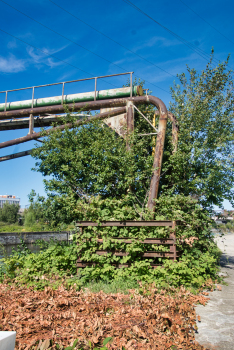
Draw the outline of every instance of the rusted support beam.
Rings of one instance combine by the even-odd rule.
[[[129,134],[133,132],[134,130],[134,107],[132,102],[130,101],[128,101],[127,104],[127,130]]]
[[[157,99],[157,100],[151,96],[147,96],[150,100],[154,102],[155,106],[158,107],[159,113],[159,117],[158,132],[157,136],[154,156],[153,169],[153,174],[151,180],[148,200],[148,204],[147,205],[150,210],[155,211],[155,199],[157,199],[160,179],[161,170],[163,154],[165,140],[167,121],[167,109],[165,105],[161,100]]]
[[[91,221],[80,221],[76,222],[76,226],[81,228],[82,227],[160,227],[164,226],[173,227],[174,223],[176,223],[176,220],[175,222],[170,220],[158,220],[142,221],[138,221],[129,220],[125,221],[106,221],[99,223]]]
[[[142,96],[123,98],[102,100],[87,102],[81,102],[67,105],[66,107],[70,109],[70,111],[76,111],[99,110],[102,108],[120,107],[125,106],[128,101],[130,101],[137,105],[146,103],[153,104],[159,111],[159,119],[158,132],[155,150],[153,169],[153,173],[150,186],[148,204],[148,208],[155,211],[155,199],[157,198],[158,192],[162,161],[166,130],[167,118],[167,109],[162,100],[154,96],[149,95],[147,96]],[[53,114],[65,112],[63,104],[54,106],[35,108],[4,112],[0,112],[0,119],[20,118],[28,115],[29,114],[38,115],[48,113]],[[0,148],[5,147],[35,139],[42,137],[40,132],[17,139],[1,143]],[[86,122],[100,118],[106,119],[105,118],[125,112],[126,108],[112,111],[98,115],[94,117],[87,118]],[[77,121],[76,125],[84,124],[86,121]],[[66,126],[60,126],[59,128],[63,128]],[[49,133],[50,129],[46,132]]]
[[[139,96],[135,97],[121,98],[113,99],[109,99],[94,101],[82,102],[67,104],[65,110],[63,105],[59,105],[44,107],[40,107],[25,109],[14,111],[0,112],[0,120],[16,118],[21,118],[26,117],[30,114],[36,116],[44,114],[51,114],[66,113],[67,109],[72,112],[78,111],[99,110],[102,108],[106,108],[119,107],[126,106],[127,101],[132,101],[136,105],[144,103],[151,103],[159,109],[159,104],[163,102],[159,98],[152,96]]]
[[[168,117],[172,124],[172,139],[173,149],[172,153],[174,154],[177,151],[178,141],[179,127],[178,122],[174,114],[170,112],[168,112]],[[154,113],[157,115],[159,115],[159,112],[157,111]]]
[[[99,119],[104,119],[110,116],[117,115],[122,113],[126,111],[126,107],[122,107],[112,111],[101,113],[97,115],[89,117],[83,120],[79,120],[74,122],[75,123],[67,123],[67,124],[55,127],[48,130],[47,130],[44,135],[42,132],[32,133],[34,134],[29,134],[26,136],[18,138],[13,140],[7,141],[0,143],[0,149],[3,148],[22,143],[33,140],[35,140],[41,137],[48,135],[55,130],[59,129],[63,131],[66,127],[71,128],[75,126],[81,125]]]
[[[30,113],[29,120],[29,134],[33,134],[34,132],[34,116],[31,114]]]
[[[173,148],[173,152],[172,150],[173,155],[177,150],[178,144],[178,139],[179,129],[178,122],[175,116],[170,112],[169,111],[168,116],[169,118],[172,123],[172,142],[174,147]]]
[[[133,104],[130,100],[129,102],[128,100],[126,108],[127,112],[127,131],[126,146],[127,150],[130,150],[129,139],[129,137],[134,130],[134,109]]]
[[[20,152],[13,154],[5,156],[0,157],[0,162],[2,162],[8,160],[14,159],[22,157],[29,155],[30,155],[32,150],[28,150],[26,151]]]
[[[27,129],[29,124],[29,118],[23,118],[19,119],[13,119],[0,121],[0,131],[6,130]],[[63,124],[65,115],[40,115],[42,116],[34,117],[34,128],[37,127],[42,127],[51,126],[51,124],[55,122],[58,123]],[[91,115],[79,114],[74,114],[73,117],[80,117],[84,118],[89,116]]]

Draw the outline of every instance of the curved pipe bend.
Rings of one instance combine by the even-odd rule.
[[[119,107],[126,106],[127,101],[131,101],[135,104],[150,103],[154,105],[159,111],[159,118],[158,133],[156,142],[154,159],[153,166],[153,172],[151,180],[150,187],[148,202],[148,208],[154,211],[155,209],[155,199],[157,198],[158,192],[161,169],[165,139],[166,129],[168,114],[167,109],[163,101],[158,98],[154,96],[149,95],[147,96],[140,96],[128,98],[111,99],[95,101],[86,102],[82,102],[71,104],[66,105],[66,108],[70,109],[74,112],[82,109],[83,111],[88,110],[96,110],[101,108],[114,107]],[[3,119],[20,118],[31,115],[39,115],[48,113],[52,114],[61,113],[65,112],[63,105],[58,105],[56,106],[52,106],[24,109],[16,111],[2,112],[0,114],[0,120]],[[8,142],[0,144],[0,148],[10,145],[9,140]],[[27,137],[25,137],[20,140],[14,144],[18,143],[25,142]]]

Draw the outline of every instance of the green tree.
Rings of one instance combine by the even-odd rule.
[[[30,204],[28,208],[25,210],[24,215],[24,222],[25,226],[31,226],[36,222],[42,223],[45,221],[44,218],[45,214],[44,213],[44,197],[38,196],[33,188],[28,196]]]
[[[179,123],[179,132],[178,151],[172,156],[168,156],[166,149],[162,172],[163,176],[162,187],[162,191],[174,194],[179,193],[196,198],[203,207],[209,208],[213,205],[221,206],[224,199],[228,200],[233,204],[234,197],[233,148],[234,133],[233,114],[234,98],[233,73],[228,68],[229,56],[226,61],[213,68],[213,51],[210,60],[205,69],[200,73],[195,70],[188,67],[187,74],[183,73],[178,76],[180,84],[174,84],[171,90],[173,100],[170,104],[170,111],[174,113]]]
[[[0,208],[0,221],[9,223],[10,224],[16,223],[18,220],[18,212],[20,207],[17,203],[17,205],[13,204],[9,204],[7,201],[5,204],[4,202],[3,208]]]
[[[36,170],[51,178],[44,180],[48,198],[45,204],[47,217],[52,223],[69,222],[87,215],[83,205],[92,202],[92,198],[123,200],[125,204],[134,207],[137,218],[145,211],[153,164],[152,150],[154,138],[148,136],[142,137],[137,134],[153,132],[150,126],[137,112],[135,118],[135,132],[130,138],[131,147],[130,151],[126,151],[126,141],[100,121],[71,129],[57,130],[49,135],[44,143],[33,151],[33,156],[37,159]],[[172,138],[171,132],[172,128],[169,120],[168,124],[160,185],[159,195],[173,196],[179,194],[196,198],[204,208],[211,208],[214,204],[221,205],[224,198],[233,201],[233,133],[233,84],[232,73],[227,68],[229,58],[224,62],[213,68],[213,52],[210,61],[203,72],[199,73],[193,69],[188,68],[186,73],[179,75],[180,84],[175,85],[171,89],[173,99],[170,105],[170,111],[174,113],[179,123],[179,138],[177,152],[173,153]],[[154,107],[145,104],[140,106],[141,111],[153,121]],[[64,122],[77,120],[68,114]]]

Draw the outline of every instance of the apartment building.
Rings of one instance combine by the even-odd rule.
[[[16,198],[16,196],[14,195],[0,195],[0,208],[2,208],[5,203],[13,204],[17,205],[18,203],[20,206],[20,198]]]

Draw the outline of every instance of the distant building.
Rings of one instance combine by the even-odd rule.
[[[18,205],[16,204],[20,205],[20,198],[16,198],[16,196],[12,195],[14,196],[10,195],[0,195],[0,208],[2,208],[5,203],[13,204]]]

